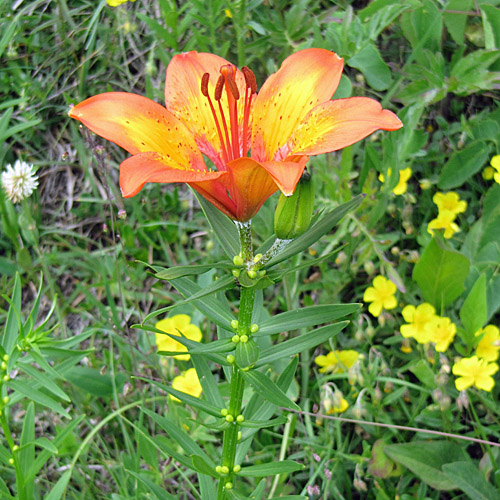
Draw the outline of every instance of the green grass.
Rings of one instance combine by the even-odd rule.
[[[0,193],[0,354],[15,349],[4,372],[24,385],[24,392],[7,380],[0,383],[4,426],[0,436],[0,498],[41,499],[161,499],[154,486],[161,486],[177,499],[201,498],[198,476],[168,453],[182,453],[178,441],[140,408],[165,416],[184,430],[185,445],[193,440],[214,460],[219,454],[220,436],[205,426],[211,419],[170,401],[161,390],[136,376],[167,382],[191,363],[169,359],[165,366],[156,354],[153,335],[132,327],[153,312],[180,299],[172,285],[154,278],[148,267],[220,262],[224,253],[187,185],[147,185],[136,198],[122,199],[118,186],[118,166],[127,153],[81,128],[67,116],[69,106],[98,93],[112,90],[138,93],[162,103],[166,67],[174,54],[185,51],[213,52],[255,72],[259,87],[287,56],[304,47],[325,47],[345,58],[346,66],[337,97],[353,95],[373,97],[398,114],[405,126],[400,132],[381,132],[340,152],[310,159],[318,209],[331,209],[361,193],[367,194],[361,208],[345,217],[337,230],[291,261],[296,266],[342,247],[333,257],[292,273],[263,293],[268,315],[317,304],[360,302],[375,275],[383,274],[399,284],[398,307],[375,319],[365,306],[351,318],[351,324],[326,345],[303,352],[289,393],[305,413],[290,414],[288,424],[262,429],[254,439],[246,466],[287,458],[305,464],[304,471],[267,480],[265,494],[347,499],[474,498],[500,486],[499,447],[449,438],[454,454],[475,465],[470,484],[474,489],[437,490],[418,466],[412,467],[393,451],[382,457],[374,443],[406,444],[440,437],[389,427],[396,424],[498,442],[500,436],[499,381],[491,392],[469,389],[465,406],[449,371],[456,358],[474,354],[465,301],[479,278],[485,285],[469,302],[484,324],[500,325],[500,186],[480,174],[500,149],[500,114],[498,110],[500,2],[494,0],[332,1],[140,1],[112,8],[103,1],[38,0],[0,4],[0,171],[19,158],[36,165],[40,188],[31,197],[15,207]],[[426,289],[412,272],[432,239],[426,227],[439,211],[431,199],[436,192],[454,190],[469,204],[465,213],[458,216],[460,231],[444,244],[467,258],[470,268],[456,296],[437,311],[458,325],[457,339],[443,355],[410,340],[411,352],[402,352],[401,311],[405,305],[423,303]],[[390,425],[378,427],[318,417],[325,383],[340,389],[351,408],[341,416]],[[364,356],[350,373],[320,374],[313,358],[332,349],[355,349]],[[258,244],[272,235],[276,195],[256,215],[253,226]],[[189,314],[203,332],[205,342],[218,338],[215,325],[190,303],[173,310]],[[413,170],[405,195],[391,193],[398,180],[396,171],[409,167]],[[196,277],[200,286],[208,285],[223,272],[214,270]],[[250,496],[259,480],[241,480],[242,494]],[[233,289],[226,294],[234,311],[239,296]],[[220,366],[209,363],[216,380],[224,380]],[[289,360],[278,360],[271,368],[281,374]],[[9,461],[13,444],[19,445],[14,467]],[[228,384],[221,384],[222,395],[228,397]],[[283,341],[283,335],[273,335],[272,342]],[[32,463],[40,465],[30,477]]]

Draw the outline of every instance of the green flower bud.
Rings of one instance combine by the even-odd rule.
[[[306,172],[304,172],[296,187],[295,191],[292,196],[287,197],[281,194],[275,214],[274,225],[275,232],[278,238],[283,239],[292,239],[297,237],[304,233],[309,227],[314,207],[314,192],[310,174]]]

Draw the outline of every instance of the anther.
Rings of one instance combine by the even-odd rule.
[[[210,77],[209,73],[204,73],[202,77],[201,84],[201,90],[202,94],[206,97],[208,97],[208,85]]]
[[[228,87],[235,100],[238,100],[240,97],[239,91],[233,76],[231,75],[227,75],[226,80],[227,87]]]
[[[247,87],[250,88],[252,94],[255,94],[257,91],[257,85],[255,76],[253,72],[247,67],[242,67],[241,70],[244,76],[246,84]]]
[[[221,99],[224,85],[225,79],[223,75],[220,75],[217,82],[215,89],[214,97],[217,102]]]

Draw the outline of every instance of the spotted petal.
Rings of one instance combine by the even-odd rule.
[[[294,130],[303,120],[312,108],[331,99],[339,83],[343,67],[343,60],[334,53],[323,49],[305,49],[290,56],[284,61],[279,70],[267,79],[259,92],[254,104],[252,138],[252,157],[259,161],[274,160],[280,160],[288,157],[288,152],[280,149],[286,145]]]
[[[69,116],[78,120],[95,133],[115,143],[132,154],[153,151],[169,157],[169,165],[173,168],[184,168],[188,165],[193,169],[206,170],[202,157],[192,137],[182,123],[162,106],[147,98],[136,94],[120,92],[109,92],[92,97],[73,107],[69,112]]]
[[[316,155],[338,150],[350,145],[366,137],[378,129],[389,130],[396,130],[402,127],[402,123],[392,111],[382,109],[381,105],[373,99],[362,97],[352,97],[352,98],[333,100],[319,105],[312,109],[297,128],[292,136],[289,144],[290,154]]]
[[[169,156],[160,153],[152,152],[147,152],[134,155],[123,162],[120,166],[120,185],[123,197],[131,197],[136,195],[147,182],[160,183],[184,182],[191,183],[198,181],[213,181],[227,174],[226,172],[218,172],[203,170],[190,169],[186,167],[181,169],[174,166]]]

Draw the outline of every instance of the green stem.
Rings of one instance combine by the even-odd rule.
[[[244,380],[241,374],[241,370],[237,365],[233,365],[232,370],[230,384],[230,397],[228,409],[228,417],[231,418],[230,426],[225,430],[223,435],[222,466],[227,468],[229,472],[219,480],[217,496],[217,500],[224,500],[227,483],[234,485],[235,476],[233,469],[235,465],[236,450],[238,442],[239,424],[236,417],[241,416],[244,387]],[[238,335],[249,335],[255,299],[255,289],[242,287],[240,294],[240,303],[238,319]],[[247,262],[251,261],[253,255],[250,223],[238,223],[237,226],[240,232],[241,252],[242,258]]]

